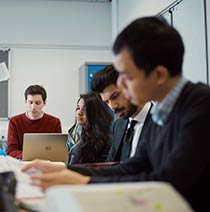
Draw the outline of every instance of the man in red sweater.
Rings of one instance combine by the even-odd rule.
[[[7,154],[18,159],[22,159],[23,137],[24,133],[61,133],[61,124],[59,119],[43,112],[42,108],[46,105],[46,101],[47,95],[46,90],[42,86],[36,85],[30,85],[25,91],[25,103],[27,107],[27,111],[25,113],[17,115],[11,118],[9,123],[8,132],[8,145]]]

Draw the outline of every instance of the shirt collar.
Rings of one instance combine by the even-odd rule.
[[[185,85],[186,85],[187,81],[184,77],[181,77],[179,81],[177,83],[171,90],[163,100],[158,104],[154,105],[152,109],[151,110],[152,120],[157,124],[160,126],[162,126],[165,124],[168,117],[181,92]]]
[[[151,104],[152,104],[151,102],[147,102],[139,113],[133,118],[129,117],[129,123],[132,119],[138,121],[138,123],[144,123],[145,120],[149,110],[150,110]]]

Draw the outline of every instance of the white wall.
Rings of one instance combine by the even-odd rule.
[[[183,68],[183,72],[186,77],[192,81],[196,82],[201,81],[207,83],[206,55],[205,37],[204,16],[204,7],[203,0],[183,0],[175,9],[173,13],[174,25],[180,33],[183,39],[185,47],[185,54]],[[176,1],[174,0],[129,0],[131,1],[123,0],[113,0],[112,5],[112,15],[113,29],[112,35],[114,40],[117,34],[126,26],[132,21],[139,17],[146,16],[155,15],[157,14],[170,5]],[[210,26],[210,20],[209,16],[208,11],[210,11],[209,1],[207,1],[208,26]]]
[[[111,34],[111,4],[107,2],[88,2],[57,0],[2,0],[0,2],[0,17],[1,31],[0,44],[5,45],[5,44],[26,45],[54,45],[65,46],[69,45],[78,46],[110,46]]]
[[[107,2],[85,2],[45,0],[0,0],[0,19],[1,29],[0,43],[0,47],[10,48],[10,71],[11,75],[10,84],[10,116],[26,111],[23,93],[27,86],[31,84],[41,84],[47,89],[48,95],[47,105],[45,111],[59,117],[61,120],[64,132],[73,123],[74,119],[75,106],[79,93],[79,67],[85,62],[106,62],[111,61],[111,53],[110,49],[111,45],[111,3]],[[0,135],[6,133],[8,121],[0,121]]]
[[[177,6],[173,13],[173,22],[174,26],[180,33],[183,39],[185,47],[185,53],[183,67],[183,73],[186,77],[192,81],[196,82],[200,81],[206,83],[207,83],[206,57],[205,35],[204,14],[204,8],[203,1],[193,0],[185,0]]]
[[[163,9],[175,1],[173,0],[128,0],[112,0],[112,8],[113,28],[113,36],[116,37],[117,33],[118,33],[126,26],[132,21],[136,19],[137,18],[144,16],[156,15],[158,13]]]

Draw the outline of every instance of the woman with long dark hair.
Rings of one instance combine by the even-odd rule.
[[[70,164],[87,163],[104,162],[107,156],[111,143],[112,135],[111,137],[111,132],[110,128],[112,120],[112,116],[110,111],[107,105],[103,102],[98,94],[93,92],[85,94],[81,94],[79,99],[77,103],[76,114],[76,123],[82,127],[81,134],[79,141],[70,149],[69,154],[69,159],[68,163]]]

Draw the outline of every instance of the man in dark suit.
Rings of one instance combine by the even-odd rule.
[[[137,144],[140,140],[140,136],[142,132],[143,127],[150,118],[149,112],[153,104],[149,102],[145,104],[140,104],[137,106],[131,103],[125,97],[121,89],[118,88],[116,84],[117,84],[118,73],[115,69],[113,65],[108,65],[103,69],[96,73],[93,78],[91,84],[91,90],[95,92],[99,93],[103,101],[112,109],[114,113],[120,117],[115,121],[113,129],[113,142],[106,160],[107,162],[124,161],[131,157],[133,157],[135,153]],[[130,128],[131,124],[130,124],[132,120],[136,120],[134,128],[132,133],[128,134],[128,129]]]
[[[145,17],[136,20],[126,27],[118,36],[114,44],[113,50],[115,55],[114,63],[116,68],[119,73],[118,84],[123,90],[125,96],[135,104],[155,100],[157,103],[152,109],[151,113],[152,117],[142,135],[142,140],[137,148],[135,156],[127,161],[116,166],[109,167],[89,168],[73,166],[68,167],[69,171],[63,166],[57,166],[49,163],[46,168],[46,162],[35,162],[25,168],[36,167],[46,172],[52,172],[38,176],[34,176],[32,180],[40,180],[39,185],[43,188],[58,184],[79,184],[113,182],[156,181],[162,181],[171,183],[189,202],[196,212],[206,211],[210,211],[209,199],[210,193],[210,151],[209,132],[210,108],[210,89],[207,85],[200,83],[195,84],[185,79],[182,75],[182,66],[184,51],[184,46],[180,34],[172,27],[165,22],[157,17]]]

